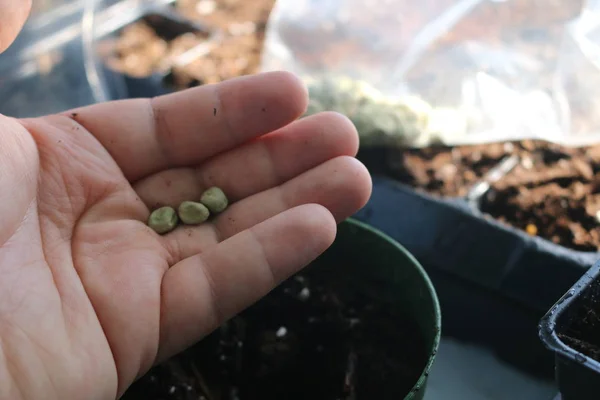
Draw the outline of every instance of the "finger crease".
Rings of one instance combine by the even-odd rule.
[[[209,183],[210,183],[208,178],[209,176],[209,170],[202,166],[200,167],[196,167],[193,169],[194,175],[196,182],[197,187],[201,190],[199,191],[202,192],[210,186]]]
[[[224,239],[225,238],[221,228],[219,228],[218,224],[214,223],[212,225],[213,231],[215,238],[217,244],[222,242]]]
[[[275,185],[285,181],[284,177],[277,169],[277,163],[275,159],[275,153],[272,148],[268,145],[267,141],[262,141],[261,143],[269,163],[269,167],[272,181],[272,185]]]
[[[215,88],[215,100],[216,104],[215,106],[218,111],[218,115],[220,115],[219,121],[222,125],[222,130],[226,131],[230,141],[230,147],[234,146],[238,144],[237,133],[233,128],[229,119],[227,109],[224,105],[222,98],[222,94],[220,88],[221,86],[217,85]]]
[[[165,145],[165,143],[175,143],[170,126],[159,107],[157,106],[155,97],[148,100],[148,102],[150,115],[153,122],[151,136],[155,138],[160,153],[168,168],[173,166],[172,160],[174,159],[171,153],[169,146]]]
[[[167,248],[167,252],[171,258],[168,263],[169,268],[173,266],[184,258],[184,253],[180,241],[173,237],[169,237],[165,244]]]
[[[281,206],[280,210],[287,210],[294,207],[292,207],[292,202],[288,201],[286,194],[285,187],[286,186],[278,186],[274,188],[273,188],[277,193],[277,197],[279,200],[281,204]]]
[[[261,253],[261,257],[264,261],[270,280],[268,287],[275,287],[280,281],[267,255],[267,253],[263,244],[259,237],[254,230],[254,228],[250,228],[249,232],[252,239],[257,244],[255,248],[259,249],[260,253]]]
[[[211,298],[210,307],[215,318],[215,326],[220,326],[225,320],[225,315],[222,308],[220,306],[220,301],[214,280],[211,273],[211,264],[206,260],[207,259],[200,254],[200,269],[204,275],[209,288]]]

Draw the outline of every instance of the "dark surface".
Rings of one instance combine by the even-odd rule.
[[[443,311],[444,337],[454,338],[466,343],[480,345],[492,351],[499,360],[531,376],[552,381],[554,375],[553,354],[542,345],[538,337],[536,327],[543,312],[533,311],[500,295],[481,288],[446,272],[431,270],[429,274],[436,288]]]

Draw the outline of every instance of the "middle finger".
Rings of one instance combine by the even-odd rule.
[[[358,149],[358,135],[352,123],[345,117],[339,114],[328,112],[305,118],[275,132],[216,157],[203,165],[193,168],[170,169],[156,174],[137,183],[134,188],[142,200],[151,210],[166,205],[177,207],[182,201],[199,199],[203,191],[212,186],[218,186],[226,193],[230,201],[234,202],[279,185],[310,169],[331,159],[341,156],[355,156]]]
[[[209,223],[177,230],[164,238],[166,247],[174,260],[180,260],[205,251],[220,242],[290,209],[307,204],[317,204],[326,208],[339,223],[364,206],[370,196],[371,190],[370,175],[364,166],[353,157],[341,156],[326,162],[278,186],[243,199],[233,204]]]

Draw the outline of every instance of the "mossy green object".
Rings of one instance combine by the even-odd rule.
[[[366,82],[336,75],[315,79],[308,79],[307,84],[309,89],[310,97],[306,115],[310,115],[325,111],[335,111],[346,115],[356,127],[359,134],[361,146],[399,146],[403,147],[422,146],[427,144],[430,136],[427,130],[429,115],[432,111],[432,106],[421,98],[407,95],[397,99],[388,98],[381,92]]]
[[[178,214],[180,219],[184,224],[193,225],[198,225],[204,222],[208,219],[210,215],[210,211],[204,204],[196,202],[188,201],[183,201],[178,208]]]
[[[167,206],[158,209],[152,212],[148,220],[148,226],[153,229],[157,233],[162,235],[170,232],[176,228],[178,223],[178,218],[177,213],[174,208]]]
[[[204,205],[209,209],[211,213],[220,213],[225,210],[228,206],[228,200],[224,192],[220,188],[216,187],[211,187],[203,193],[201,197],[200,202]]]

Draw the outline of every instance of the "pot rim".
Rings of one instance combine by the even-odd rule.
[[[600,363],[588,356],[570,347],[559,338],[557,332],[558,320],[562,317],[569,307],[585,293],[587,288],[596,280],[600,278],[600,261],[598,261],[562,296],[542,318],[538,326],[538,333],[541,340],[548,349],[563,358],[594,371],[600,372]]]

